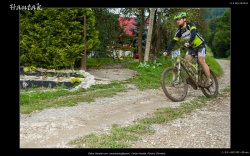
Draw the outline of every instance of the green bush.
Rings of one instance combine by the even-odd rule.
[[[88,27],[86,39],[87,45],[87,53],[98,48],[100,43],[98,36],[98,32],[95,28],[95,17],[93,13],[90,8],[68,9],[70,8],[44,8],[41,10],[32,11],[26,10],[21,10],[20,13],[20,64],[23,66],[29,66],[33,65],[37,67],[45,68],[50,69],[59,69],[72,68],[72,66],[78,65],[81,61],[82,53],[84,49],[83,28],[83,20],[78,20],[78,16],[86,15],[87,17],[86,23]]]

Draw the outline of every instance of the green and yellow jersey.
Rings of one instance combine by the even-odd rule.
[[[183,40],[187,40],[185,41],[189,43],[191,48],[195,48],[199,46],[205,41],[201,34],[197,31],[196,26],[191,22],[187,22],[185,27],[184,28],[180,27],[179,28],[176,32],[174,37],[172,41],[167,50],[167,51],[171,51],[172,49],[172,48],[176,42],[182,39]]]

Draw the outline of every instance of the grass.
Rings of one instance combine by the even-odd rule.
[[[211,49],[208,45],[206,48],[206,49],[207,56],[213,56],[213,54]]]
[[[208,45],[206,48],[207,56],[212,56],[213,58],[213,54],[211,49]],[[230,55],[226,58],[219,58],[217,59],[227,60],[231,60],[231,55]]]
[[[169,122],[177,118],[180,118],[189,113],[206,105],[208,101],[216,100],[217,98],[213,99],[209,98],[205,98],[204,96],[199,96],[194,99],[188,102],[183,102],[177,107],[168,107],[159,109],[151,116],[135,121],[133,125],[127,126],[120,126],[117,124],[113,124],[110,129],[109,133],[97,135],[93,133],[80,137],[69,142],[68,145],[72,145],[78,148],[130,148],[132,142],[140,139],[142,135],[147,134],[153,134],[155,131],[151,128],[152,124],[160,124],[164,123]],[[226,96],[226,93],[230,92],[230,88],[228,87],[221,90],[219,97]]]
[[[140,66],[140,63],[138,62],[131,63],[127,65],[127,68],[134,70],[138,72],[138,74],[135,78],[127,80],[131,83],[135,84],[139,90],[151,89],[155,89],[160,87],[160,78],[161,74],[164,69],[164,65],[166,65],[167,64],[163,63],[159,60],[157,60],[157,64],[158,62],[159,64],[160,65],[156,66],[152,63],[147,63],[143,66]],[[163,64],[160,64],[161,63]]]
[[[139,136],[142,134],[150,133],[153,131],[148,126],[141,124],[135,124],[131,126],[127,127],[121,127],[117,124],[113,124],[109,134],[104,134],[96,135],[93,133],[91,133],[83,137],[80,137],[70,142],[69,144],[73,145],[77,145],[78,148],[86,147],[95,148],[128,148],[129,146],[128,141],[134,141],[138,140]]]
[[[215,75],[217,76],[221,75],[222,71],[222,69],[218,62],[211,56],[206,56],[206,61],[209,66],[209,67],[213,72],[214,70]]]
[[[88,90],[82,90],[72,91],[64,89],[60,89],[54,90],[56,89],[42,90],[39,89],[35,90],[36,89],[22,90],[20,92],[20,112],[26,114],[30,113],[35,110],[40,110],[51,107],[66,106],[73,106],[80,102],[90,102],[94,101],[95,98],[102,97],[106,97],[115,95],[118,92],[123,92],[127,91],[123,84],[117,81],[114,81],[109,84],[105,85],[98,85],[90,87]]]
[[[122,59],[118,60],[120,59],[106,58],[90,58],[92,59],[87,59],[87,66],[92,67],[97,67],[102,65],[106,65],[114,63],[118,63],[130,61],[133,59],[131,58],[126,58]]]

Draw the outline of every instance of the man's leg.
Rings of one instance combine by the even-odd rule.
[[[190,60],[191,62],[193,58],[192,55],[186,54],[185,57],[186,60],[190,62]]]
[[[206,62],[205,63],[206,49],[205,45],[201,45],[199,49],[198,50],[198,60],[203,69],[204,72],[207,78],[205,85],[206,87],[207,85],[207,87],[211,85],[210,74],[210,69]]]
[[[191,56],[191,51],[189,49],[186,53],[185,58],[188,62],[191,62],[193,58],[192,54]],[[188,67],[191,66],[187,63],[185,64],[187,68]]]
[[[207,65],[205,61],[205,57],[201,56],[198,56],[198,60],[203,69],[205,74],[207,78],[207,80],[205,86],[209,86],[211,84],[210,81],[210,69],[208,65]]]

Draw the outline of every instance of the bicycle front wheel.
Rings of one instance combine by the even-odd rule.
[[[163,91],[168,98],[172,101],[176,102],[183,101],[187,95],[188,87],[186,80],[184,77],[184,76],[180,71],[180,74],[178,74],[178,69],[175,67],[169,67],[164,70],[161,76],[161,84]]]

